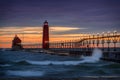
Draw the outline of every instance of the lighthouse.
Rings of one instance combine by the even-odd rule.
[[[49,49],[49,28],[47,20],[44,22],[43,29],[43,34],[42,47],[44,49]]]
[[[21,40],[16,34],[14,38],[12,41],[12,50],[19,50],[23,49],[23,46],[21,44],[22,41]]]

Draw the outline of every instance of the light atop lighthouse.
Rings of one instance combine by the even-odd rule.
[[[47,19],[46,21],[45,19],[44,25],[48,25]]]

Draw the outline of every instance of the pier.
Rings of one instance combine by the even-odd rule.
[[[94,34],[86,34],[88,35],[78,37],[77,39],[64,41],[60,41],[52,42],[52,41],[47,44],[49,44],[49,48],[45,49],[42,49],[42,44],[35,44],[23,45],[23,48],[29,50],[35,50],[33,49],[37,50],[36,49],[40,51],[44,51],[46,53],[54,55],[70,56],[80,56],[82,55],[89,56],[91,55],[93,50],[96,48],[100,49],[101,51],[102,49],[103,55],[101,59],[111,61],[120,62],[120,34],[118,33],[116,32],[118,31],[113,31],[115,32],[110,32],[104,33],[104,32],[101,34],[97,33],[96,35]]]

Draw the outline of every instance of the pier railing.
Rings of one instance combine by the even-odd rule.
[[[101,48],[104,52],[105,50],[110,51],[110,50],[115,51],[120,51],[119,47],[120,49],[120,34],[118,34],[115,30],[113,33],[107,32],[109,33],[104,34],[106,33],[99,34],[98,32],[96,35],[91,35],[87,34],[89,35],[82,37],[84,36],[80,36],[79,39],[66,41],[59,41],[48,44],[50,45],[50,49],[77,49],[86,50],[90,50],[96,48]]]

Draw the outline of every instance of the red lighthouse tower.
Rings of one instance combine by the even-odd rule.
[[[43,29],[43,37],[42,48],[44,49],[48,49],[49,47],[49,28],[47,20],[44,22]]]

